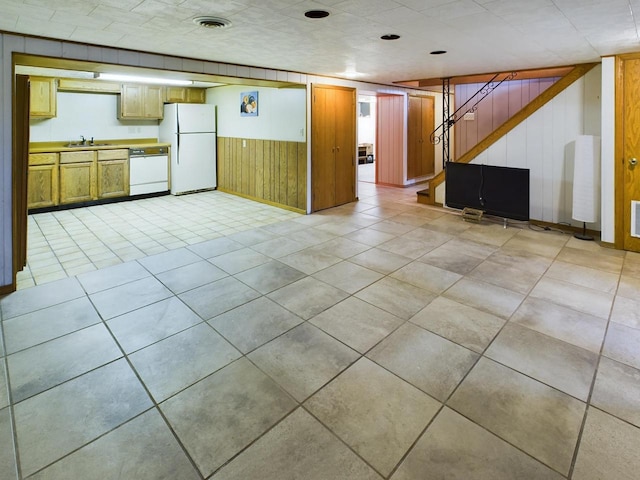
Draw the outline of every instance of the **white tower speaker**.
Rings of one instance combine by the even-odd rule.
[[[600,208],[600,137],[589,135],[581,135],[576,138],[573,186],[573,196],[572,219],[583,222],[583,234],[576,234],[575,237],[584,240],[593,240],[593,237],[586,235],[586,223],[597,222]]]

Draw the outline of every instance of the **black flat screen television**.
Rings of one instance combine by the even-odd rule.
[[[485,165],[465,163],[446,162],[445,204],[449,207],[460,209],[467,207],[483,210],[487,214],[517,220],[529,221],[530,191],[530,173],[529,169]]]

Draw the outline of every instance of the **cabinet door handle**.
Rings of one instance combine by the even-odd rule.
[[[340,146],[336,147],[338,153],[340,151],[340,147],[338,147]]]
[[[629,161],[630,166],[635,166],[638,162],[636,158],[630,158]]]

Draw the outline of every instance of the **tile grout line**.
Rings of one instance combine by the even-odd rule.
[[[611,304],[607,321],[600,348],[596,365],[591,382],[589,392],[587,398],[585,410],[578,435],[567,478],[572,479],[579,453],[589,412],[592,406],[591,401],[598,375],[600,364],[602,360],[604,348],[605,346],[610,325],[612,321],[611,318],[620,283],[622,276],[622,272],[624,265],[624,259],[618,275],[618,280]],[[611,415],[615,418],[619,418],[617,415]]]

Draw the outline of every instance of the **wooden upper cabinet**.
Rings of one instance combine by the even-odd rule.
[[[112,82],[100,80],[93,80],[70,78],[60,78],[58,81],[58,91],[76,92],[83,93],[104,93],[121,94],[121,84],[116,82]]]
[[[165,87],[165,92],[164,103],[205,103],[206,99],[206,89],[202,88],[176,87]]]
[[[123,84],[121,90],[119,109],[119,118],[126,119],[159,119],[163,118],[164,92],[164,87],[160,86],[135,84]]]
[[[56,116],[57,112],[57,79],[45,77],[30,77],[30,117],[43,118],[52,118]]]

